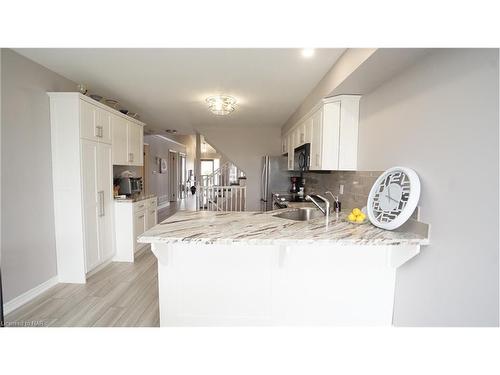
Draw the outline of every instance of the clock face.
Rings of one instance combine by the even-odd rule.
[[[381,175],[377,180],[371,190],[368,201],[368,215],[372,223],[377,226],[387,229],[395,229],[404,223],[411,215],[415,209],[418,201],[420,190],[420,185],[418,177],[414,171],[407,168],[396,167],[388,170]]]

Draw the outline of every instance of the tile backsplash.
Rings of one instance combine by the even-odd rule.
[[[331,191],[334,195],[338,195],[343,209],[350,209],[356,207],[362,208],[366,206],[368,195],[373,184],[382,171],[332,171],[328,172],[310,172],[304,173],[306,185],[306,193],[324,194],[327,190]],[[340,184],[344,185],[344,189],[343,194],[339,194]]]

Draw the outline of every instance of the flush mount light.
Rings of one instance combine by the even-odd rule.
[[[310,58],[314,56],[315,52],[316,51],[312,48],[304,48],[302,51],[302,56],[306,58]]]
[[[214,96],[211,96],[205,99],[208,104],[209,110],[216,115],[222,116],[223,115],[227,115],[231,113],[235,110],[236,103],[236,99],[230,96],[224,95],[218,95]]]
[[[164,131],[170,134],[174,134],[177,133],[177,130],[173,129],[167,129]]]

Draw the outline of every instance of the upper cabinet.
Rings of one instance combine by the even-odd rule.
[[[143,166],[143,127],[135,123],[129,121],[127,124],[128,144],[128,153],[129,161],[130,165],[134,165]]]
[[[80,136],[84,139],[110,144],[112,143],[111,124],[111,114],[107,111],[100,108],[90,103],[80,99]]]
[[[293,159],[294,149],[306,143],[310,143],[310,170],[357,170],[357,162],[358,125],[359,117],[359,102],[361,97],[357,95],[342,95],[334,97],[325,98],[317,105],[287,133],[283,136],[282,144],[288,142],[288,169],[293,171],[294,165]]]
[[[113,116],[111,121],[112,125],[113,142],[112,149],[112,157],[114,165],[126,165],[143,166],[143,126],[133,122],[117,116]]]

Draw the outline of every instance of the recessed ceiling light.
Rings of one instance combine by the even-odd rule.
[[[224,95],[218,95],[214,96],[211,96],[205,99],[208,104],[209,110],[216,115],[227,115],[231,113],[235,110],[236,106],[236,99],[230,96]]]
[[[305,48],[303,49],[302,50],[302,56],[306,58],[310,58],[314,56],[315,52],[315,49],[311,48]]]

